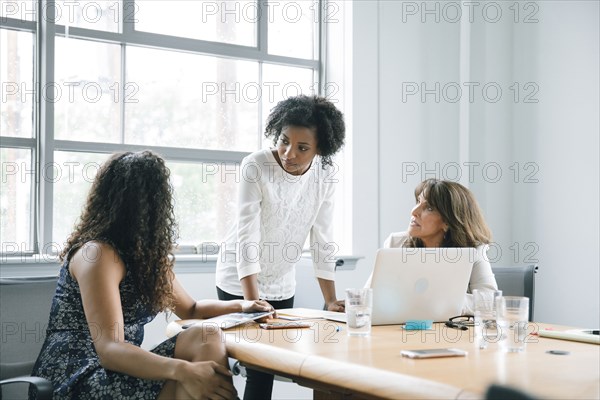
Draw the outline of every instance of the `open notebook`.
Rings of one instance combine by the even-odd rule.
[[[204,324],[208,323],[215,324],[222,329],[228,329],[253,321],[273,314],[273,310],[269,312],[262,312],[246,313],[242,312],[226,314],[208,319],[202,320],[196,320],[187,324],[182,326],[183,330],[197,324]]]

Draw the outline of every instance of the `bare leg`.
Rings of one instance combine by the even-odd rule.
[[[214,325],[205,325],[203,326],[194,326],[185,330],[178,335],[175,348],[174,358],[195,362],[204,361],[214,361],[228,368],[227,356],[222,332]],[[183,388],[177,381],[167,381],[163,387],[157,399],[161,400],[172,399],[187,399],[191,398]]]

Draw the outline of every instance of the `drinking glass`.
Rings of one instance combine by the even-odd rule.
[[[371,331],[372,296],[372,288],[361,288],[359,289],[346,289],[345,309],[347,322],[347,331],[349,336],[369,336]]]
[[[519,352],[524,351],[526,344],[529,310],[529,298],[525,297],[507,296],[501,296],[496,299],[497,323],[498,334],[500,335],[499,345],[504,351],[511,352]]]
[[[475,337],[478,342],[481,349],[487,348],[488,342],[494,342],[498,340],[498,336],[496,321],[496,314],[495,299],[503,295],[501,290],[482,290],[474,289],[472,293],[474,308]]]

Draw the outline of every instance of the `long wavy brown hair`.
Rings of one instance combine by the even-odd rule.
[[[486,223],[480,208],[472,192],[461,184],[455,182],[435,179],[427,179],[417,186],[414,193],[417,203],[421,193],[427,201],[428,205],[439,212],[444,223],[448,224],[448,229],[444,237],[441,247],[474,247],[491,242],[491,231]],[[425,247],[420,238],[409,237],[404,244],[405,247]]]
[[[172,285],[174,257],[170,250],[178,237],[173,205],[173,190],[169,180],[170,172],[162,158],[151,151],[125,152],[112,155],[100,169],[94,181],[78,223],[68,239],[65,248],[60,256],[61,260],[69,258],[75,250],[87,242],[94,240],[109,244],[118,252],[139,291],[142,300],[155,312],[166,310],[172,308],[174,298]]]

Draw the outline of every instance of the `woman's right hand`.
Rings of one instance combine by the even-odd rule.
[[[241,304],[242,312],[267,312],[271,311],[275,312],[274,307],[265,300],[243,300]],[[276,313],[274,313],[272,318],[276,318]]]
[[[213,361],[206,361],[204,362],[188,362],[179,376],[179,380],[184,389],[191,398],[196,399],[224,399],[228,400],[237,398],[237,392],[232,382],[232,374],[227,368]]]

